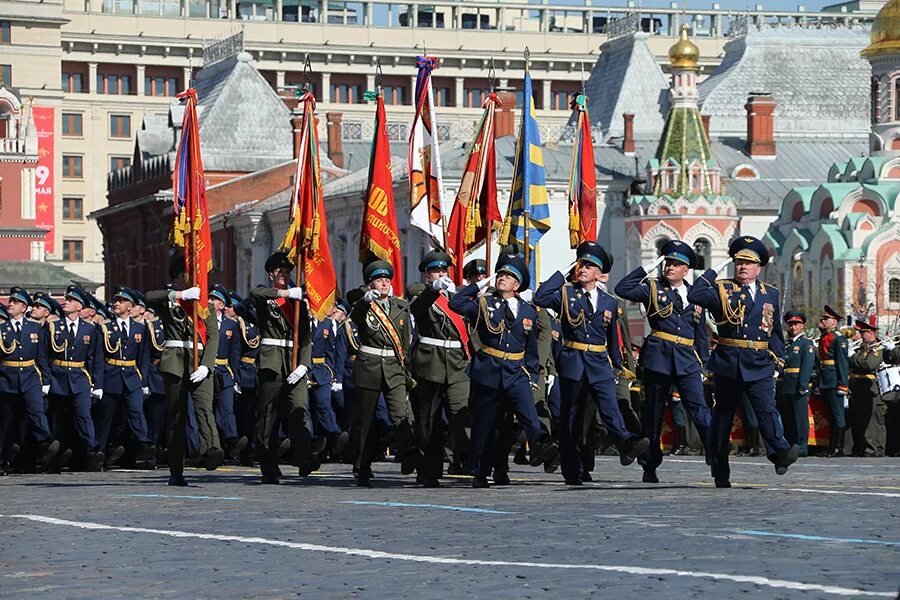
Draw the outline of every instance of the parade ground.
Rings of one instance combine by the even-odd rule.
[[[373,489],[357,489],[346,465],[329,465],[303,481],[284,466],[285,478],[280,486],[261,486],[257,469],[229,467],[213,472],[187,470],[188,488],[166,487],[166,470],[0,477],[0,595],[4,598],[471,598],[822,598],[855,597],[897,598],[900,581],[900,462],[892,459],[803,459],[781,478],[763,458],[734,458],[731,489],[714,489],[702,457],[667,458],[659,472],[660,485],[640,484],[640,467],[621,468],[616,457],[600,457],[591,482],[581,487],[565,487],[560,476],[525,467],[512,467],[512,486],[473,491],[469,477],[444,478],[440,489],[423,489],[391,463],[376,463]]]

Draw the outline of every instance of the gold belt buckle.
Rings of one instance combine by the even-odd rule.
[[[505,352],[503,355],[502,359],[505,360],[509,360],[509,352]]]

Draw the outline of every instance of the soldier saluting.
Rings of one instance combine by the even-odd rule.
[[[809,420],[808,414],[810,383],[813,370],[815,354],[814,342],[807,337],[803,330],[807,320],[806,315],[800,311],[792,310],[785,313],[784,320],[787,325],[787,335],[784,366],[778,379],[778,408],[784,422],[785,436],[789,443],[799,445],[801,458],[808,455]]]
[[[715,376],[715,391],[716,403],[713,410],[711,440],[712,472],[717,487],[730,488],[729,441],[734,415],[743,394],[747,396],[757,416],[761,432],[766,443],[769,460],[774,463],[777,474],[782,475],[799,457],[799,446],[786,441],[775,401],[775,368],[784,364],[784,341],[781,324],[779,290],[756,279],[770,257],[761,241],[749,235],[734,240],[729,248],[729,259],[714,269],[709,269],[695,281],[688,293],[688,301],[708,309],[718,325],[718,343],[709,361],[709,367]],[[735,265],[734,279],[716,280],[716,274],[733,260]]]

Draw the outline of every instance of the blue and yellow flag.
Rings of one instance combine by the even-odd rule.
[[[526,67],[524,79],[524,97],[523,118],[516,146],[515,162],[512,187],[507,213],[500,235],[500,243],[504,245],[518,242],[524,245],[526,239],[525,232],[527,219],[528,225],[528,247],[535,249],[541,238],[551,228],[549,200],[547,191],[543,152],[532,96],[532,80]],[[535,271],[536,253],[531,252],[531,270]]]

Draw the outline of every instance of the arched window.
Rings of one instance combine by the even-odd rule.
[[[874,124],[878,123],[880,119],[880,115],[878,113],[878,95],[880,90],[879,79],[873,76],[871,84],[871,122]]]
[[[900,303],[900,279],[896,278],[891,278],[888,283],[888,299],[890,303]]]
[[[694,244],[694,251],[697,256],[697,262],[696,269],[705,271],[710,266],[711,250],[711,242],[705,238],[698,238]]]

